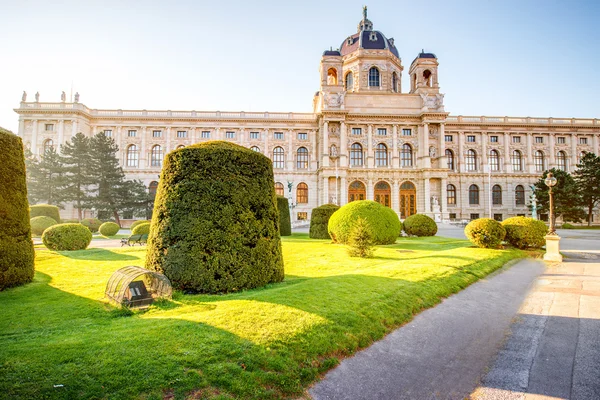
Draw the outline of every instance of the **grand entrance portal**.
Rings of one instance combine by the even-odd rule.
[[[400,207],[401,219],[404,219],[416,213],[416,189],[413,183],[406,181],[400,187]]]
[[[357,200],[365,200],[366,198],[366,190],[365,186],[362,182],[358,181],[355,181],[350,184],[348,194],[348,202],[351,202]]]
[[[390,207],[391,190],[389,184],[383,181],[380,181],[375,185],[374,192],[375,201],[387,207]]]

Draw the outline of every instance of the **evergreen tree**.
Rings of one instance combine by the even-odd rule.
[[[61,155],[57,153],[53,147],[49,147],[46,151],[38,160],[28,151],[26,158],[28,193],[29,200],[31,204],[43,202],[64,208],[62,203],[66,201],[65,194],[65,171]]]
[[[373,235],[365,219],[360,217],[355,222],[348,239],[348,252],[351,257],[358,257],[369,258],[373,256],[375,247],[373,244]]]
[[[90,161],[90,139],[81,133],[77,133],[71,140],[62,146],[62,155],[66,173],[65,178],[65,199],[73,202],[78,211],[78,219],[82,220],[82,211],[88,198],[87,188],[92,182],[90,175],[91,166]]]
[[[587,216],[588,226],[592,225],[593,208],[597,205],[600,200],[600,157],[599,157],[592,153],[587,153],[580,161],[574,174],[574,178],[579,192],[581,196],[583,205],[587,208]]]
[[[585,217],[585,213],[582,208],[582,198],[578,190],[577,184],[572,176],[567,172],[554,168],[549,171],[545,171],[542,178],[535,184],[535,193],[538,203],[540,213],[549,213],[549,199],[548,188],[544,181],[548,173],[552,172],[554,176],[557,180],[557,184],[553,187],[554,211],[556,217],[561,216],[564,221],[569,221],[578,222]]]

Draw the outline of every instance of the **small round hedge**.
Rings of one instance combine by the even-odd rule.
[[[257,287],[284,280],[284,268],[278,222],[279,218],[274,183],[272,161],[264,155],[241,146],[223,141],[209,141],[174,150],[165,157],[157,191],[146,257],[146,268],[165,274],[176,289],[194,292],[213,293],[238,291]]]
[[[138,235],[149,234],[151,224],[146,222],[147,223],[139,224],[133,229],[131,233],[134,235]]]
[[[31,219],[30,221],[32,234],[39,236],[43,234],[44,230],[58,223],[57,221],[49,217],[45,216],[38,216]]]
[[[332,214],[329,220],[328,227],[328,233],[334,242],[345,244],[348,242],[349,236],[358,218],[363,218],[373,235],[373,244],[390,244],[394,243],[402,230],[402,224],[397,215],[392,209],[370,200],[359,200],[346,204]]]
[[[55,225],[45,230],[42,236],[42,240],[45,246],[50,250],[61,251],[82,250],[87,248],[92,239],[92,234],[90,230],[81,224],[68,223]]]
[[[474,244],[479,247],[486,248],[499,248],[506,235],[506,231],[500,222],[489,218],[481,218],[472,221],[466,226],[464,232],[467,238]]]
[[[117,223],[113,222],[104,222],[99,228],[99,230],[100,234],[104,236],[109,237],[116,235],[120,229],[120,227]]]
[[[80,224],[86,227],[93,233],[98,232],[99,229],[103,222],[98,219],[94,218],[88,218],[80,220]]]
[[[410,236],[424,237],[429,236],[435,236],[438,229],[437,225],[433,219],[426,215],[420,214],[415,214],[406,218],[403,223],[403,227],[406,234]]]
[[[330,217],[340,208],[338,205],[332,204],[326,204],[313,209],[311,213],[311,219],[310,224],[309,237],[315,239],[329,239],[331,238],[328,231],[328,225]]]
[[[40,204],[36,205],[30,206],[30,217],[33,218],[39,216],[46,216],[54,219],[57,223],[61,222],[59,210],[57,206],[45,204]]]
[[[502,224],[506,231],[506,235],[505,240],[515,247],[522,249],[529,248],[540,248],[545,245],[545,237],[548,231],[548,229],[543,221],[537,220],[527,217],[512,217],[503,221]]]
[[[289,208],[289,204],[288,199],[282,196],[277,196],[277,205],[279,213],[279,220],[280,236],[291,236],[292,233],[291,228],[291,222]]]
[[[569,223],[563,223],[561,227],[563,229],[575,229],[575,226]]]
[[[130,229],[132,230],[137,226],[144,223],[149,223],[152,221],[148,220],[139,220],[135,221],[131,224]]]

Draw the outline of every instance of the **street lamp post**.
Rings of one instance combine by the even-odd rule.
[[[545,238],[546,240],[546,252],[544,255],[544,260],[562,262],[562,256],[560,253],[559,245],[560,239],[556,232],[555,225],[554,204],[553,197],[553,187],[557,184],[557,180],[550,171],[544,181],[549,190],[548,189],[549,197],[549,231]]]

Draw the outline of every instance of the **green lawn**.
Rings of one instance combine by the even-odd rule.
[[[34,283],[0,293],[0,393],[6,398],[161,399],[165,397],[276,399],[302,396],[309,384],[345,357],[366,346],[407,321],[415,314],[495,270],[511,259],[525,256],[519,250],[491,250],[474,248],[466,241],[441,238],[400,238],[396,244],[378,247],[373,259],[348,258],[344,247],[321,240],[309,240],[305,234],[282,239],[287,279],[262,289],[227,295],[184,295],[176,292],[172,301],[162,302],[146,312],[129,313],[115,308],[103,301],[105,285],[112,272],[125,265],[143,265],[145,248],[101,249],[57,253],[38,249],[36,263],[37,272]]]

